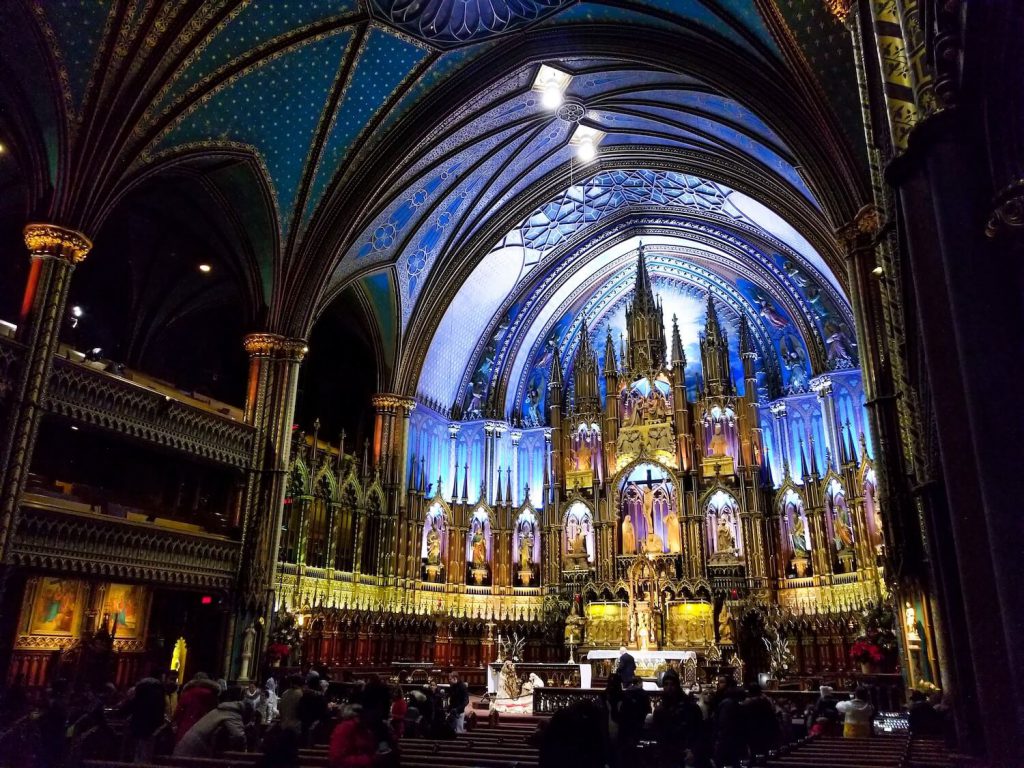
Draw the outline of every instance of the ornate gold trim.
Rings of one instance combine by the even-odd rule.
[[[244,337],[243,345],[247,354],[251,357],[269,358],[274,357],[296,362],[301,362],[308,350],[307,342],[303,339],[285,337],[278,334],[268,333],[253,333]]]
[[[372,397],[371,402],[374,408],[379,410],[388,409],[399,409],[406,410],[410,413],[414,410],[417,404],[414,398],[404,396],[393,393],[380,393]]]
[[[26,246],[33,255],[42,255],[58,257],[76,264],[85,259],[92,247],[92,242],[84,235],[78,231],[47,223],[28,223],[23,230]]]
[[[837,230],[837,238],[848,244],[855,243],[859,238],[864,236],[873,237],[877,236],[884,224],[882,213],[878,206],[872,203],[864,206],[857,213],[852,221],[844,225]]]
[[[854,4],[853,0],[825,0],[825,4],[829,12],[841,23],[845,23],[853,9]]]

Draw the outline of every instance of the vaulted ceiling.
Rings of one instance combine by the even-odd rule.
[[[825,263],[836,256],[830,230],[855,212],[864,197],[863,149],[848,33],[824,11],[822,0],[207,0],[14,0],[0,6],[0,46],[5,52],[0,73],[0,136],[11,148],[17,174],[0,164],[0,182],[25,188],[25,214],[82,229],[97,239],[95,259],[103,256],[103,229],[133,189],[183,174],[198,178],[238,237],[234,268],[251,317],[280,332],[306,335],[323,307],[352,288],[375,316],[379,360],[406,389],[416,384],[408,339],[431,338],[440,318],[438,307],[451,300],[479,260],[544,201],[550,201],[599,169],[687,172],[768,205]],[[539,103],[532,81],[544,62],[572,74],[562,110],[553,114]],[[581,122],[604,131],[598,162],[586,170],[575,160],[569,135]],[[653,209],[674,201],[632,201],[625,207]],[[828,284],[827,267],[806,257]]]

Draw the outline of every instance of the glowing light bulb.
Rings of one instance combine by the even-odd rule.
[[[203,273],[210,273],[212,269],[211,265],[204,263],[198,266],[199,271]]]
[[[555,110],[559,108],[563,102],[563,98],[561,90],[557,82],[553,79],[546,82],[543,88],[541,100],[544,107],[550,110]]]
[[[577,149],[577,158],[583,162],[588,162],[594,159],[596,152],[595,146],[592,140],[588,138],[581,141]]]

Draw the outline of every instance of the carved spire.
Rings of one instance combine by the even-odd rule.
[[[501,480],[503,471],[501,467],[499,467],[497,473],[496,494],[496,498],[495,500],[496,506],[501,506],[503,503],[502,487]]]
[[[563,376],[559,356],[559,351],[555,343],[553,350],[553,354],[549,382],[549,388],[561,387],[563,383]]]
[[[606,335],[605,354],[603,372],[606,377],[615,377],[617,374],[617,367],[615,350],[610,326],[608,326]]]
[[[580,348],[577,353],[573,374],[574,386],[574,405],[577,412],[596,412],[600,407],[600,399],[598,385],[598,373],[596,355],[590,340],[588,327],[585,318],[582,323]]]
[[[655,298],[650,277],[647,269],[643,244],[641,243],[638,251],[637,272],[633,295],[626,309],[626,321],[629,340],[628,354],[624,366],[635,375],[652,374],[664,368],[667,347],[662,306]]]
[[[464,465],[464,472],[462,490],[462,494],[461,498],[463,502],[468,502],[468,463]]]
[[[453,484],[452,488],[451,499],[454,503],[458,496],[458,469],[457,464],[455,464],[453,474]]]
[[[506,479],[506,493],[505,495],[507,503],[508,503],[510,507],[513,503],[513,497],[511,483],[511,467],[507,470]]]
[[[687,362],[684,351],[679,330],[677,317],[673,313],[672,322],[672,360],[673,364],[685,368]]]
[[[707,297],[707,304],[704,334],[700,341],[702,364],[703,384],[706,396],[717,397],[732,395],[734,391],[730,367],[727,335],[720,323],[710,290]]]

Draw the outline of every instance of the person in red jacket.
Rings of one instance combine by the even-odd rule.
[[[204,673],[199,671],[184,687],[178,699],[178,704],[173,716],[172,722],[175,734],[175,743],[180,742],[187,732],[201,719],[218,705],[220,691],[219,686]]]
[[[385,719],[389,716],[390,694],[388,688],[380,683],[368,685],[363,691],[359,703],[347,708],[331,736],[328,754],[330,768],[388,768],[398,765],[397,753]]]

